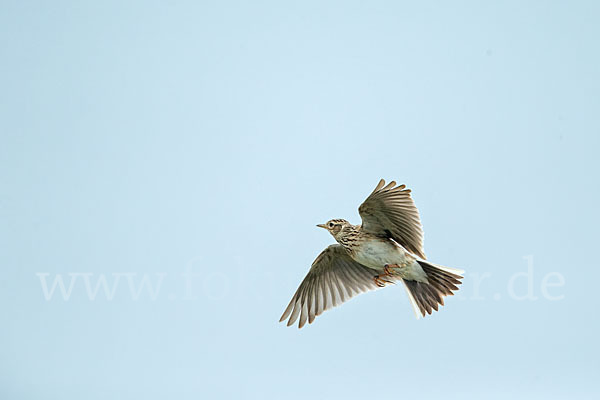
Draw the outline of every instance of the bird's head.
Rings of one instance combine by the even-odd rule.
[[[316,226],[325,229],[337,240],[351,229],[353,229],[353,225],[352,225],[347,221],[343,219],[333,219],[323,224],[319,224]]]

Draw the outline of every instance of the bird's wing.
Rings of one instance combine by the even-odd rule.
[[[419,213],[410,195],[410,189],[406,189],[405,185],[396,186],[396,182],[392,181],[387,186],[382,178],[374,190],[360,206],[359,210],[362,220],[362,229],[367,232],[390,237],[410,252],[424,259],[426,258],[423,249],[423,233]]]
[[[358,294],[378,288],[373,279],[374,275],[373,271],[352,259],[341,245],[335,244],[324,249],[313,263],[308,273],[300,285],[280,319],[280,323],[290,316],[286,326],[292,325],[300,316],[298,327],[302,328],[306,322],[312,323],[315,317],[319,315],[324,311],[339,305]]]

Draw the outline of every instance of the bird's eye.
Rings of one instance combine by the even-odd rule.
[[[330,222],[329,224],[329,228],[333,228],[334,224],[335,223]]]

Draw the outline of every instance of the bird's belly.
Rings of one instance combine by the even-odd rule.
[[[363,265],[376,270],[383,270],[386,264],[403,264],[412,259],[401,246],[398,245],[393,242],[376,240],[372,241],[367,241],[354,251],[352,255],[353,259]]]

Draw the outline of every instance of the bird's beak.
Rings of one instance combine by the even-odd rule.
[[[326,224],[318,224],[316,226],[324,229],[328,229],[327,228]]]

